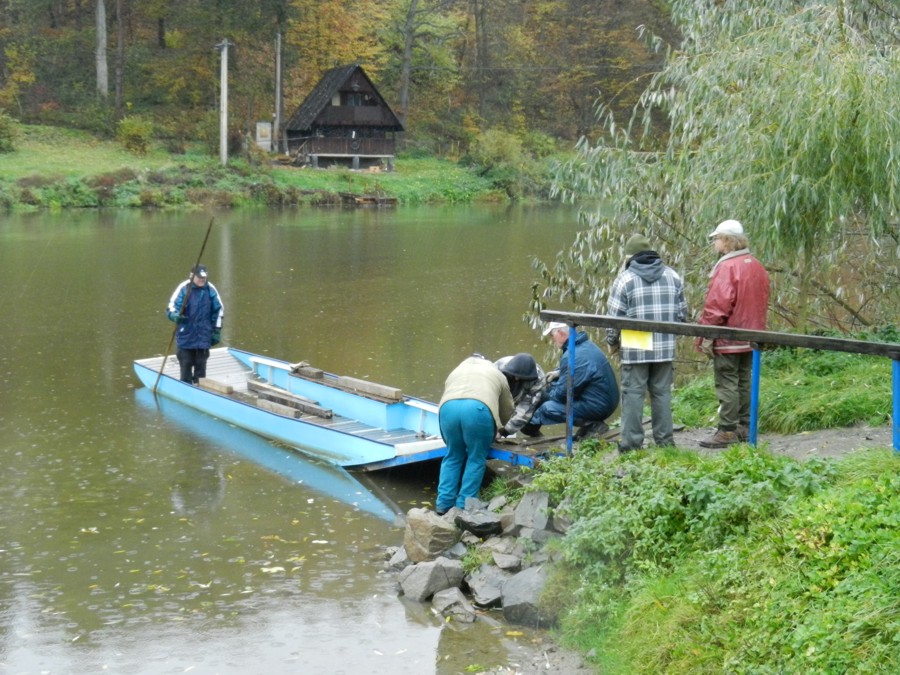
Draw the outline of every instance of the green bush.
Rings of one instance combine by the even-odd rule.
[[[149,148],[153,130],[153,125],[148,119],[137,116],[128,116],[119,121],[116,138],[127,150],[136,154],[142,155],[146,154]]]
[[[599,454],[553,459],[540,467],[532,487],[549,491],[553,505],[576,519],[563,541],[564,562],[556,571],[541,601],[559,610],[566,643],[594,656],[604,673],[795,673],[896,672],[900,661],[900,502],[900,456],[888,449],[853,454],[840,461],[796,461],[740,445],[708,457],[684,452],[637,453],[614,461]]]
[[[600,454],[578,453],[574,459],[558,458],[546,463],[533,482],[534,488],[547,490],[557,504],[567,495],[566,513],[576,521],[564,541],[566,561],[602,583],[621,583],[635,573],[666,569],[689,550],[715,548],[736,535],[745,532],[751,522],[777,514],[788,496],[805,495],[817,490],[829,474],[828,464],[812,460],[804,464],[744,445],[737,445],[718,455],[706,458],[690,453],[669,452],[640,455],[631,461],[611,464]]]
[[[17,125],[14,119],[5,113],[0,112],[0,153],[9,153],[16,150],[16,142],[18,135],[18,130]]]

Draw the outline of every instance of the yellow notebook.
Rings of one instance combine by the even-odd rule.
[[[653,350],[653,334],[648,332],[629,330],[622,330],[620,339],[621,347],[634,349],[649,350]]]

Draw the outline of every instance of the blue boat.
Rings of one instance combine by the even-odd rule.
[[[230,347],[211,349],[206,376],[197,387],[180,381],[177,360],[169,357],[161,374],[164,358],[160,356],[136,360],[133,368],[143,384],[160,395],[267,438],[272,439],[340,467],[369,471],[442,458],[446,453],[446,447],[440,435],[437,404],[405,395],[398,389],[350,377],[339,376],[319,370],[304,363],[294,364]],[[490,450],[489,458],[530,466],[535,462],[528,450],[508,449],[501,446]]]

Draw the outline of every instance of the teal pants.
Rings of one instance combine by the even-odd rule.
[[[486,466],[487,455],[496,433],[494,418],[489,408],[483,402],[473,399],[449,400],[440,406],[439,423],[442,437],[447,445],[447,453],[441,464],[437,493],[436,510],[443,513],[454,506],[464,509],[466,497],[478,498]]]

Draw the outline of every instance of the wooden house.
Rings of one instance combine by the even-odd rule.
[[[356,169],[383,163],[392,170],[395,151],[395,136],[403,130],[403,125],[358,63],[334,68],[326,72],[320,81],[286,123],[285,132],[288,150],[296,163],[316,167],[328,164],[347,164]]]

